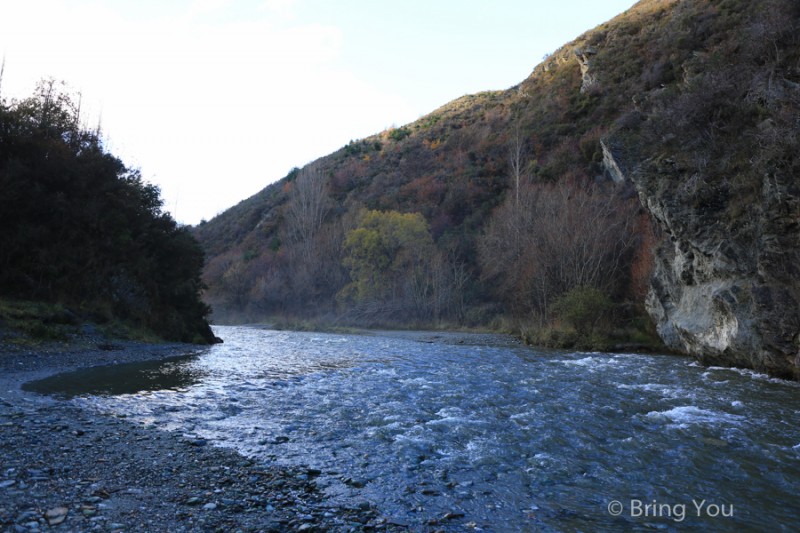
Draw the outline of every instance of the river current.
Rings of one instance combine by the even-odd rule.
[[[214,332],[226,341],[196,356],[148,365],[121,365],[57,376],[39,384],[39,390],[62,391],[88,409],[123,414],[137,422],[211,441],[268,464],[302,465],[322,472],[317,483],[332,500],[350,506],[368,500],[393,522],[408,524],[414,531],[427,531],[432,518],[446,531],[612,531],[621,530],[796,531],[800,526],[800,386],[747,371],[701,367],[686,357],[546,351],[520,346],[502,337],[462,334],[391,334],[352,335],[275,331],[244,327],[216,327]]]

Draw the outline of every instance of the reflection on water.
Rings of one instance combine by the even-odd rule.
[[[620,354],[547,352],[520,347],[480,343],[416,342],[402,336],[362,336],[285,332],[229,327],[215,330],[226,341],[194,359],[166,364],[143,373],[190,376],[191,382],[113,393],[100,385],[101,376],[76,373],[70,380],[90,383],[105,396],[84,396],[72,400],[91,409],[123,413],[140,422],[207,438],[265,462],[312,467],[323,471],[316,481],[334,503],[355,504],[366,499],[390,517],[420,531],[437,528],[455,532],[477,527],[488,531],[745,530],[796,531],[800,514],[800,386],[745,371],[701,367],[684,358]],[[123,376],[108,379],[125,382],[143,372],[119,369]]]
[[[207,373],[200,365],[195,364],[196,354],[167,360],[100,366],[63,373],[27,383],[22,386],[23,390],[69,398],[76,396],[97,395],[116,395],[133,394],[149,391],[172,390],[182,390],[199,383]]]

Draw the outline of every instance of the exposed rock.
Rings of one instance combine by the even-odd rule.
[[[597,49],[593,47],[584,47],[582,48],[576,48],[574,52],[579,62],[582,78],[582,85],[580,91],[582,94],[587,92],[598,86],[598,79],[591,71],[591,57],[597,54]]]
[[[600,144],[603,156],[603,166],[607,174],[614,182],[619,184],[625,182],[625,175],[613,153],[608,141],[601,139]]]
[[[672,348],[691,354],[705,364],[751,368],[774,376],[800,379],[800,183],[792,176],[764,176],[759,191],[738,204],[741,212],[732,212],[729,184],[693,173],[690,177],[672,161],[666,160],[645,164],[630,175],[643,203],[663,231],[664,240],[656,255],[656,268],[647,306],[665,343]]]
[[[45,514],[45,518],[50,526],[54,526],[60,524],[65,521],[67,515],[69,510],[65,507],[57,507],[47,511]]]

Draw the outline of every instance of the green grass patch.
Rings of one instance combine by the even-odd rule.
[[[0,299],[0,332],[6,340],[21,344],[27,344],[51,341],[67,341],[71,332],[75,331],[79,322],[78,317],[69,310],[58,304],[7,299]]]
[[[36,345],[55,342],[79,342],[88,335],[111,340],[130,340],[153,343],[164,342],[162,338],[147,329],[128,322],[116,319],[110,319],[98,310],[85,310],[75,311],[57,303],[0,298],[0,341],[7,342],[18,345]]]

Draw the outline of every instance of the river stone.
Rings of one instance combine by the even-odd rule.
[[[45,517],[49,525],[52,526],[60,524],[65,521],[67,515],[69,511],[67,507],[57,507],[47,511],[45,514]]]

